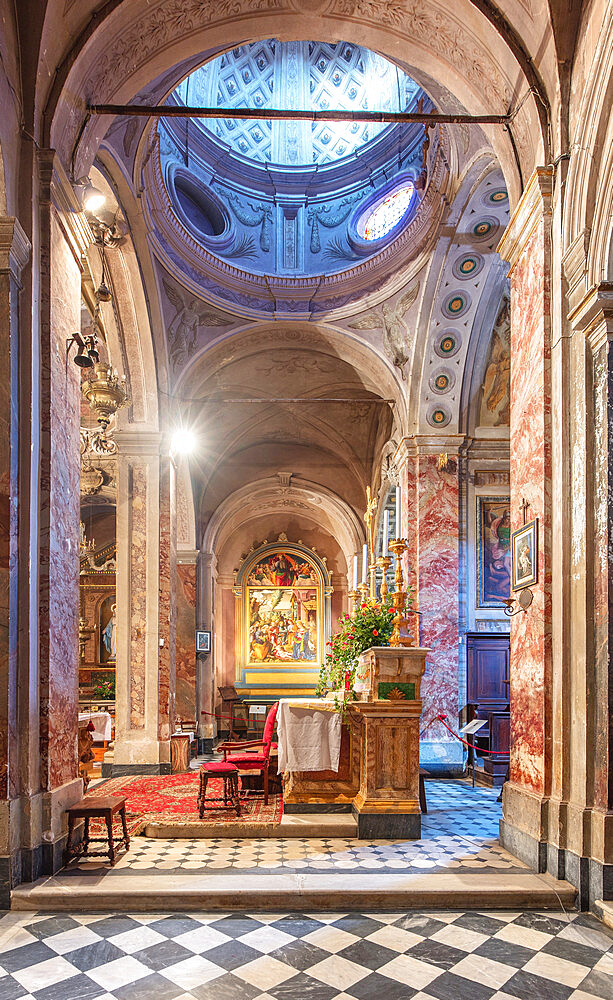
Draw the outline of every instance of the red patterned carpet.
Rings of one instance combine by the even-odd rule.
[[[197,802],[199,783],[199,772],[192,771],[187,773],[159,776],[126,776],[109,779],[91,789],[89,795],[118,795],[126,798],[126,814],[130,836],[138,834],[151,824],[179,826],[185,825],[202,827],[204,836],[208,827],[228,824],[240,830],[280,823],[283,810],[282,795],[269,795],[269,804],[265,807],[262,793],[249,794],[241,799],[241,816],[237,818],[235,809],[217,808],[207,802],[203,819],[199,820]],[[221,778],[209,779],[207,797],[221,797],[223,793],[223,783]]]

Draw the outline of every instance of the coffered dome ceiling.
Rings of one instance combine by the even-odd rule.
[[[343,110],[402,111],[412,107],[420,93],[418,85],[404,72],[384,58],[367,49],[343,41],[336,44],[308,41],[285,42],[269,39],[238,47],[209,62],[189,75],[174,92],[174,99],[185,104],[233,109],[240,108],[284,108],[314,110],[338,109]],[[199,122],[201,128],[238,154],[252,160],[293,166],[330,163],[356,152],[391,127],[379,124],[355,122],[332,123],[322,122],[246,121],[220,118],[209,125],[204,119]]]

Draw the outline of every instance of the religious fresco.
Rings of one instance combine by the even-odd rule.
[[[510,391],[510,300],[505,297],[499,310],[492,333],[481,396],[479,425],[494,427],[509,425]]]
[[[281,550],[266,555],[253,568],[249,574],[246,588],[248,643],[248,663],[253,664],[280,664],[285,665],[314,663],[319,660],[318,638],[320,610],[319,593],[319,578],[315,568],[305,557]]]
[[[511,585],[511,532],[510,497],[489,497],[477,496],[477,503],[476,608],[497,608],[510,597]]]

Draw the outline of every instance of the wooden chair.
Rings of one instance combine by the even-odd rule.
[[[216,747],[216,753],[223,753],[223,760],[235,765],[239,771],[244,770],[255,770],[261,772],[263,776],[264,794],[264,804],[268,805],[270,752],[272,745],[272,739],[278,707],[278,701],[270,709],[267,715],[263,733],[261,740],[239,742],[227,741]]]

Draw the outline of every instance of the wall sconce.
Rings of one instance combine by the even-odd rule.
[[[446,452],[438,455],[437,467],[439,471],[445,471],[453,474],[457,470],[457,465],[455,459],[449,457]]]
[[[80,333],[76,332],[71,338],[67,338],[66,343],[66,356],[68,360],[70,349],[74,343],[77,345],[77,352],[73,360],[76,365],[81,368],[92,368],[99,360],[99,353],[97,347],[97,339],[94,335],[90,335],[84,338]]]
[[[88,177],[83,177],[78,180],[75,186],[81,188],[80,201],[85,212],[94,213],[102,208],[106,201],[106,197],[103,192],[96,188]]]
[[[528,588],[525,588],[520,591],[518,598],[509,598],[505,603],[504,613],[509,617],[512,617],[523,611],[525,614],[533,602],[534,596],[532,591]]]

